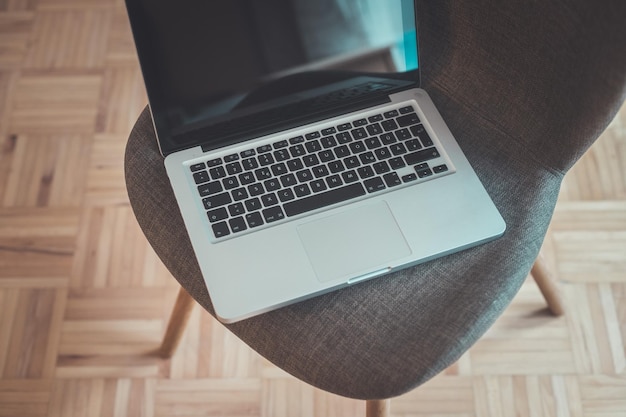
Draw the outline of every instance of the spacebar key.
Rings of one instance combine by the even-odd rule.
[[[305,212],[310,211],[361,196],[366,194],[364,187],[359,183],[355,183],[350,185],[314,195],[286,203],[283,206],[286,215],[291,217]]]

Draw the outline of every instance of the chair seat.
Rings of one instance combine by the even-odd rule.
[[[457,2],[418,3],[423,67],[423,83],[505,220],[508,228],[501,239],[367,282],[276,310],[226,327],[265,358],[296,377],[323,390],[358,399],[390,398],[407,392],[451,365],[484,333],[508,305],[524,281],[538,253],[552,215],[564,173],[601,132],[622,102],[623,89],[609,94],[612,81],[623,86],[624,77],[594,84],[593,95],[608,97],[594,110],[591,123],[573,119],[581,110],[579,100],[571,101],[569,89],[585,77],[568,77],[573,62],[580,63],[577,55],[554,57],[567,37],[549,23],[536,23],[536,11],[522,4],[517,11],[480,3],[488,17],[481,17],[474,3],[465,5]],[[179,283],[211,314],[215,314],[190,244],[159,153],[149,112],[145,110],[138,120],[127,144],[125,165],[128,194],[138,222],[154,250]],[[549,39],[534,56],[514,52],[507,41],[530,52],[538,39]],[[575,22],[588,6],[582,1],[566,23]],[[573,42],[583,55],[595,49],[594,43]],[[529,72],[543,63],[545,73],[539,77]],[[574,94],[576,98],[592,94],[591,88]],[[488,33],[496,37],[495,44],[487,47]],[[601,51],[606,62],[613,50]],[[542,35],[526,30],[531,26]],[[487,18],[490,30],[483,30]]]

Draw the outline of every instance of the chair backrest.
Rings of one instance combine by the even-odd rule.
[[[626,96],[626,2],[617,0],[552,2],[536,1],[494,1],[482,0],[467,2],[448,0],[436,2],[417,0],[423,86],[428,90],[438,90],[480,113],[484,119],[523,144],[547,168],[564,173],[574,164],[611,121]],[[435,101],[443,114],[454,109]]]

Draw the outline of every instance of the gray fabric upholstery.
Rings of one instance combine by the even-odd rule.
[[[343,396],[365,399],[389,398],[410,390],[449,366],[489,328],[515,295],[533,263],[541,245],[554,208],[563,175],[602,132],[625,98],[626,70],[626,3],[621,1],[513,2],[478,1],[464,2],[451,1],[417,1],[422,67],[422,85],[430,94],[509,226],[502,239],[382,278],[277,310],[227,327],[261,355],[298,378],[320,388]],[[149,112],[143,112],[130,136],[126,154],[126,177],[129,196],[138,222],[155,251],[182,286],[211,314],[212,306],[191,249],[156,144]]]

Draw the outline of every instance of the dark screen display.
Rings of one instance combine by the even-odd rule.
[[[226,125],[235,118],[286,106],[337,90],[351,87],[350,80],[362,74],[416,80],[418,61],[414,6],[412,0],[216,0],[203,1],[181,0],[126,0],[127,6],[153,115],[164,154],[207,140],[219,141],[233,135],[229,129],[207,129],[219,123]],[[251,122],[252,130],[256,129],[255,122]],[[357,84],[367,82],[362,77]]]

